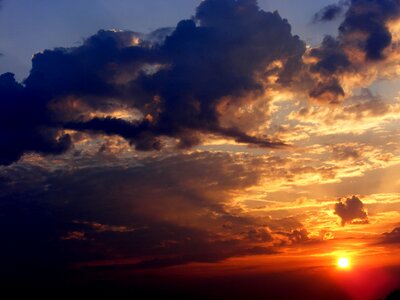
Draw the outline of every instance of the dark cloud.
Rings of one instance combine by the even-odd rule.
[[[72,148],[71,138],[64,131],[69,129],[121,136],[128,140],[138,151],[159,150],[163,148],[163,136],[175,141],[178,148],[188,148],[201,143],[204,134],[219,135],[239,142],[262,147],[282,147],[284,143],[262,135],[252,135],[235,125],[224,126],[219,106],[224,100],[224,105],[238,109],[267,92],[270,83],[262,79],[273,74],[275,88],[299,87],[307,92],[310,98],[333,104],[341,102],[346,96],[340,81],[342,75],[357,68],[348,56],[345,47],[351,46],[362,50],[368,60],[384,59],[383,51],[392,41],[386,22],[398,17],[400,2],[393,0],[356,0],[323,9],[320,18],[326,19],[338,14],[338,7],[348,7],[337,38],[326,37],[320,47],[312,49],[307,54],[315,61],[308,65],[304,65],[305,44],[296,36],[292,35],[289,23],[278,14],[260,10],[255,0],[206,0],[201,3],[192,19],[179,22],[176,28],[162,28],[149,34],[142,34],[130,31],[101,31],[84,41],[82,47],[49,49],[33,56],[31,75],[21,84],[16,82],[10,73],[3,74],[0,79],[0,137],[2,144],[0,151],[0,164],[6,165],[18,160],[25,153],[58,154]],[[122,109],[129,111],[129,117],[122,119],[112,114]],[[268,68],[276,62],[280,64],[279,68]]]
[[[400,243],[400,227],[397,227],[390,232],[386,233],[383,234],[383,238],[381,242],[381,243],[388,244],[395,244]]]
[[[232,193],[256,185],[261,177],[261,172],[255,166],[260,163],[254,158],[220,153],[194,153],[160,159],[143,159],[133,163],[124,163],[122,167],[91,166],[85,168],[50,170],[39,167],[21,165],[4,168],[0,178],[0,235],[8,241],[5,246],[0,248],[0,262],[2,266],[0,273],[3,277],[25,274],[28,278],[40,269],[43,276],[64,272],[72,266],[102,270],[111,260],[117,260],[121,267],[131,269],[157,268],[192,262],[216,262],[232,257],[259,254],[273,254],[279,252],[281,246],[301,244],[309,240],[307,233],[297,220],[273,219],[249,216],[239,208],[232,209]],[[110,269],[119,268],[116,264],[111,264]]]
[[[342,14],[344,9],[343,4],[332,4],[323,8],[313,16],[313,21],[314,23],[331,21],[336,19],[337,18]]]
[[[71,123],[64,124],[66,127],[76,130],[85,130],[102,132],[106,134],[114,134],[119,135],[135,144],[135,148],[142,151],[153,150],[160,150],[162,146],[161,142],[158,137],[156,128],[151,123],[146,121],[134,123],[120,119],[112,118],[95,118],[87,122]]]
[[[354,197],[344,199],[339,201],[339,203],[335,204],[335,214],[341,218],[341,223],[343,227],[346,224],[363,224],[368,223],[368,217],[367,213],[364,208],[362,201],[356,196],[352,196]]]
[[[179,23],[174,33],[168,37],[160,49],[171,63],[171,67],[161,70],[151,76],[143,76],[139,79],[147,92],[160,96],[162,103],[162,112],[157,116],[153,116],[157,119],[156,126],[158,131],[162,134],[180,137],[186,129],[221,134],[243,142],[253,143],[263,146],[271,146],[270,142],[263,143],[234,128],[221,128],[219,121],[219,115],[216,107],[222,97],[227,96],[240,96],[252,91],[260,91],[264,90],[255,77],[257,72],[262,72],[267,65],[276,60],[300,60],[304,50],[304,45],[297,36],[292,36],[289,24],[276,13],[269,13],[260,11],[255,1],[220,1],[211,0],[202,2],[198,8],[194,20],[186,20]],[[281,77],[286,81],[290,79]]]
[[[340,100],[344,98],[345,93],[337,76],[345,72],[352,67],[349,59],[342,46],[342,41],[331,36],[326,36],[319,47],[311,49],[309,56],[317,61],[309,66],[311,73],[316,75],[318,79],[316,83],[309,93],[310,97],[318,100],[334,104],[340,102]]]
[[[323,41],[320,47],[312,49],[309,55],[318,59],[318,62],[311,67],[311,71],[314,72],[321,73],[325,75],[330,75],[338,72],[345,69],[350,66],[350,62],[340,45],[340,42],[331,36],[326,36]]]
[[[114,76],[109,68],[105,76],[105,66],[113,62],[124,61],[125,55],[121,47],[136,34],[128,32],[112,32],[100,31],[98,34],[86,40],[83,46],[69,49],[60,48],[45,51],[35,55],[32,61],[32,69],[28,78],[24,81],[23,85],[16,82],[12,73],[6,73],[0,76],[0,138],[2,142],[0,149],[0,164],[7,165],[19,159],[24,153],[35,152],[43,154],[59,154],[70,148],[71,142],[69,135],[63,133],[63,124],[49,108],[50,102],[66,96],[78,97],[88,95],[95,97],[109,97],[117,95],[115,89],[105,78]],[[126,49],[130,57],[142,57],[143,49]],[[104,106],[104,101],[91,101],[87,104],[92,108]]]
[[[391,21],[399,19],[400,15],[400,2],[396,0],[352,0],[335,5],[331,5],[318,12],[315,16],[315,21],[322,21],[333,18],[343,10],[347,9],[343,21],[339,27],[339,35],[335,38],[327,35],[319,47],[314,48],[309,52],[309,56],[316,61],[311,63],[310,68],[310,72],[316,76],[316,83],[310,93],[311,97],[316,99],[333,103],[338,103],[345,95],[342,85],[339,79],[347,74],[350,76],[361,72],[366,63],[376,63],[386,59],[385,55],[385,51],[392,43],[392,37],[387,24]],[[325,97],[328,92],[329,97]]]
[[[316,87],[311,90],[309,94],[311,98],[313,98],[324,101],[324,102],[332,104],[336,104],[340,102],[340,99],[344,97],[345,93],[338,80],[334,78],[333,79],[326,81],[322,81],[317,84]]]
[[[175,29],[161,29],[147,35],[132,32],[102,31],[86,40],[82,46],[73,48],[59,48],[44,51],[35,55],[32,61],[32,70],[23,85],[16,83],[10,74],[3,75],[0,93],[4,109],[1,115],[1,128],[3,145],[11,145],[1,153],[0,163],[8,164],[16,160],[24,153],[33,151],[46,154],[59,153],[69,148],[68,136],[62,134],[62,129],[87,130],[122,136],[127,139],[139,150],[158,150],[163,146],[159,139],[164,136],[177,139],[179,147],[190,147],[201,142],[200,133],[211,133],[234,139],[238,142],[252,144],[262,147],[273,147],[282,145],[263,136],[251,136],[235,127],[223,127],[220,123],[220,114],[217,108],[222,98],[229,97],[233,103],[249,93],[262,95],[265,87],[258,81],[270,63],[280,60],[284,65],[278,73],[277,83],[288,86],[302,64],[302,56],[306,47],[298,37],[291,34],[291,26],[277,12],[271,13],[260,10],[255,1],[244,0],[208,0],[202,2],[192,20],[182,20]],[[104,116],[121,106],[138,110],[135,122]],[[103,117],[90,117],[92,111],[102,111]],[[41,145],[31,144],[38,137],[43,135]],[[14,119],[10,125],[8,119]]]
[[[391,43],[392,37],[387,26],[387,22],[400,16],[400,2],[397,0],[352,0],[349,9],[346,14],[345,19],[339,29],[342,38],[351,37],[353,34],[362,33],[368,37],[358,46],[365,52],[367,59],[374,60],[379,60],[384,58],[383,52]]]
[[[329,5],[315,15],[315,20],[320,21],[331,20],[341,13],[342,9],[347,8],[344,19],[339,28],[338,42],[343,43],[352,44],[364,52],[368,60],[379,60],[384,58],[383,51],[392,43],[392,37],[389,31],[387,22],[399,18],[400,14],[400,2],[396,0],[352,0],[336,5]],[[365,35],[365,40],[360,34]]]
[[[1,97],[0,104],[0,138],[1,142],[0,153],[0,164],[5,165],[9,164],[19,159],[25,152],[36,152],[44,154],[50,154],[48,153],[58,154],[63,152],[69,148],[71,144],[70,136],[59,131],[56,127],[47,127],[45,112],[39,104],[34,103],[34,99],[30,99],[26,97],[27,93],[23,86],[15,81],[13,74],[7,73],[0,76],[0,93]]]

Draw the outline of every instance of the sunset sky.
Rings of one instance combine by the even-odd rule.
[[[0,284],[19,292],[58,292],[97,295],[198,299],[383,299],[400,284],[400,0],[194,0],[0,0],[0,237]]]

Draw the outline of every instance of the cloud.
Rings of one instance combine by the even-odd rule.
[[[310,97],[313,98],[318,99],[327,103],[334,104],[335,104],[339,103],[341,98],[342,99],[345,95],[345,93],[342,87],[337,79],[333,78],[333,79],[323,82],[319,82],[315,88],[310,91]]]
[[[314,48],[310,51],[310,56],[318,59],[318,62],[311,67],[311,71],[328,75],[331,75],[342,70],[346,69],[351,64],[345,52],[340,46],[340,42],[331,36],[326,36],[323,41],[320,47]]]
[[[59,169],[55,171],[37,166],[11,166],[2,175],[0,182],[0,193],[1,235],[12,241],[0,249],[2,269],[0,273],[31,274],[40,266],[44,277],[47,272],[53,273],[55,269],[64,270],[72,265],[86,267],[94,265],[100,268],[112,260],[116,260],[125,267],[134,269],[162,267],[193,262],[216,262],[232,257],[259,254],[275,254],[288,245],[302,244],[309,240],[307,232],[296,219],[273,219],[251,215],[232,199],[232,195],[256,185],[262,176],[261,170],[254,166],[258,162],[241,154],[215,153],[204,152],[153,159],[139,159],[135,162],[124,162],[120,168],[116,163],[112,166],[96,166]]]
[[[337,18],[343,13],[343,9],[344,9],[342,2],[341,4],[332,4],[327,6],[323,8],[318,12],[314,14],[313,19],[314,23],[331,21],[336,19]]]
[[[17,160],[26,152],[36,152],[44,154],[52,153],[57,154],[64,152],[71,146],[71,140],[69,135],[63,133],[56,128],[46,127],[46,119],[45,112],[39,104],[34,103],[34,99],[26,98],[26,91],[23,86],[15,81],[13,74],[6,73],[0,76],[0,92],[2,101],[0,103],[0,139],[2,142],[0,149],[0,165],[7,165]]]
[[[70,129],[95,132],[124,137],[139,150],[160,150],[163,146],[161,139],[166,136],[178,140],[178,147],[190,147],[201,142],[200,135],[209,133],[229,138],[241,143],[253,144],[262,147],[280,147],[283,143],[269,139],[266,135],[254,136],[235,127],[225,127],[221,125],[218,106],[223,99],[229,99],[233,106],[248,94],[264,94],[267,87],[259,79],[269,65],[277,61],[282,64],[282,68],[276,71],[278,85],[289,86],[294,76],[302,65],[302,58],[306,45],[296,36],[292,35],[290,25],[276,13],[261,11],[255,1],[208,0],[201,3],[193,19],[180,21],[175,29],[161,29],[147,35],[126,31],[101,31],[86,40],[82,46],[71,48],[59,48],[44,51],[33,56],[31,73],[23,85],[16,83],[9,74],[3,75],[1,95],[7,105],[20,104],[2,115],[2,123],[11,118],[16,122],[0,127],[5,145],[12,135],[18,139],[15,154],[10,149],[2,153],[0,163],[7,164],[19,159],[22,154],[28,152],[37,152],[45,154],[55,154],[69,149],[68,137],[61,130]],[[49,147],[25,144],[25,136],[41,136],[44,129],[50,132],[44,139]],[[120,106],[137,111],[129,120],[112,117],[112,113]],[[102,117],[93,116],[93,111],[102,111]],[[246,101],[252,101],[249,96]]]
[[[273,102],[283,95],[336,105],[350,97],[354,87],[359,87],[387,73],[383,64],[393,58],[384,36],[389,23],[398,19],[398,2],[393,0],[377,1],[356,0],[339,6],[347,9],[337,37],[326,36],[320,46],[306,49],[305,43],[292,33],[289,23],[276,12],[265,12],[258,7],[256,1],[208,0],[201,2],[193,18],[179,22],[176,28],[162,28],[146,35],[132,31],[102,30],[87,39],[78,47],[49,49],[34,55],[30,75],[23,83],[16,82],[11,73],[2,74],[0,81],[1,110],[0,117],[0,138],[3,142],[0,151],[0,164],[7,165],[19,160],[25,153],[60,154],[72,148],[71,130],[93,134],[121,136],[139,151],[160,151],[166,147],[189,148],[203,143],[209,136],[218,137],[253,146],[269,148],[283,148],[288,144],[278,139],[280,135],[268,130],[274,110]]]
[[[388,27],[388,23],[393,20],[398,19],[400,14],[400,3],[396,0],[353,0],[336,5],[330,5],[324,8],[314,16],[316,21],[325,21],[333,19],[339,15],[344,7],[348,6],[343,22],[340,24],[338,40],[340,44],[345,43],[352,44],[364,52],[367,60],[379,60],[384,59],[383,51],[392,43],[392,37]]]
[[[363,151],[362,147],[356,147],[359,145],[356,145],[338,144],[332,147],[333,153],[333,157],[338,160],[340,161],[345,160],[343,161],[352,160],[356,160],[363,156]]]
[[[329,6],[316,14],[315,18],[321,21],[325,20],[325,12],[327,20],[343,9],[347,9],[343,20],[339,27],[339,33],[337,37],[327,36],[319,47],[312,48],[306,55],[309,61],[311,76],[315,83],[310,93],[311,97],[330,103],[337,103],[349,96],[355,87],[365,87],[377,78],[387,76],[390,65],[389,61],[396,58],[396,47],[389,47],[397,44],[397,39],[393,38],[390,27],[392,23],[398,21],[400,17],[400,2],[396,0],[353,0],[337,5]],[[329,98],[323,93],[318,93],[314,90],[330,90]],[[332,82],[336,82],[334,90]],[[386,60],[389,65],[385,65]]]
[[[348,11],[347,11],[345,19],[339,28],[340,32],[344,37],[359,33],[365,34],[366,38],[360,47],[364,50],[367,59],[374,60],[384,59],[383,51],[391,44],[392,37],[387,26],[387,22],[395,18],[398,18],[400,13],[400,3],[396,0],[378,0],[374,1],[366,0],[352,0]]]
[[[352,196],[351,198],[347,198],[339,201],[339,203],[335,204],[335,214],[341,218],[341,223],[343,227],[347,224],[363,224],[368,223],[368,217],[367,213],[364,209],[364,206],[361,200],[356,196]]]
[[[381,243],[388,244],[395,244],[400,243],[400,227],[397,227],[390,232],[386,233],[383,234],[383,238],[381,242]]]
[[[340,105],[330,105],[332,106],[317,105],[310,103],[299,108],[294,107],[288,118],[305,126],[299,128],[297,135],[307,132],[309,135],[311,132],[314,137],[320,137],[333,134],[348,134],[350,133],[358,135],[364,134],[376,126],[387,126],[388,120],[398,117],[400,110],[400,106],[397,100],[385,99],[381,95],[373,93],[367,89],[362,89],[360,93],[347,98],[345,102]],[[295,127],[285,129],[290,134],[294,134]],[[354,142],[354,138],[347,141],[351,143]],[[289,140],[285,136],[280,139]],[[385,134],[380,137],[385,139]]]

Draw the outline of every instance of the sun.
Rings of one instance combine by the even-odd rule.
[[[350,263],[349,259],[345,257],[342,257],[338,259],[337,264],[340,269],[348,269],[350,267]]]

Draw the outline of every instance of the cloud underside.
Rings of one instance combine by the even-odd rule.
[[[1,176],[0,211],[2,217],[0,221],[0,231],[7,244],[0,249],[2,268],[1,274],[12,274],[17,275],[40,271],[53,273],[59,268],[90,265],[101,268],[102,264],[93,262],[118,260],[130,268],[157,268],[194,262],[216,262],[232,257],[260,254],[276,254],[286,247],[313,242],[303,225],[292,218],[268,219],[250,215],[238,205],[232,203],[231,194],[254,185],[260,178],[260,174],[251,168],[251,163],[241,163],[236,157],[226,154],[204,154],[199,153],[150,161],[142,160],[139,164],[122,167],[96,167],[52,172],[38,167],[29,167],[23,171],[13,170]]]
[[[381,242],[383,244],[400,244],[400,227],[396,227],[390,232],[384,233]]]
[[[255,0],[207,0],[200,4],[193,19],[180,21],[175,28],[165,28],[146,34],[129,31],[100,31],[78,47],[46,50],[33,56],[31,74],[22,84],[15,81],[13,74],[7,73],[0,76],[0,138],[2,142],[0,149],[0,164],[7,165],[19,160],[24,153],[62,154],[75,144],[68,130],[122,136],[140,151],[161,150],[166,146],[164,138],[172,140],[177,148],[189,148],[202,143],[205,135],[212,135],[259,147],[280,148],[288,146],[273,133],[268,135],[265,130],[273,112],[271,102],[277,94],[291,93],[312,102],[339,106],[351,94],[353,88],[363,87],[367,82],[387,75],[386,63],[394,64],[396,39],[392,36],[391,27],[399,17],[399,2],[392,0],[378,1],[356,0],[337,6],[330,6],[321,11],[317,21],[334,18],[340,13],[345,14],[337,37],[326,37],[320,46],[308,49],[300,38],[292,34],[290,24],[276,12],[272,13],[260,10]],[[250,107],[255,107],[246,117],[242,114]],[[357,74],[357,81],[351,80]],[[372,77],[370,69],[375,70]]]

